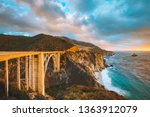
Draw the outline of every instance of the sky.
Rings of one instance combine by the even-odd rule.
[[[125,50],[130,51],[128,50],[145,51],[150,51],[150,0],[0,0],[0,34],[19,35],[32,36],[41,33],[57,36],[64,36],[68,37],[72,39],[83,41],[90,42],[104,49],[116,51]]]

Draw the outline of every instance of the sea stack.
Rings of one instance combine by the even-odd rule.
[[[138,56],[138,55],[134,53],[133,52],[132,57],[134,57]]]

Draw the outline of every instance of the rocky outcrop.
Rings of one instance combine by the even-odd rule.
[[[130,56],[135,57],[139,56],[138,55],[134,53]]]
[[[97,87],[100,85],[97,81],[97,79],[95,76],[95,72],[98,72],[104,68],[105,68],[105,64],[104,61],[103,56],[98,53],[95,53],[91,51],[87,51],[83,50],[82,51],[70,52],[68,52],[61,56],[61,69],[59,73],[53,73],[53,75],[49,76],[48,75],[46,79],[47,84],[48,82],[49,79],[49,87],[50,86],[52,86],[52,85],[50,85],[53,81],[52,82],[52,78],[54,80],[55,78],[55,84],[54,82],[53,84],[54,87],[54,84],[58,85],[59,84],[63,84],[71,86],[72,85],[79,85],[92,86]],[[52,71],[47,71],[51,74]]]

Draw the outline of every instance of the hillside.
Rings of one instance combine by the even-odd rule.
[[[58,37],[65,40],[66,40],[66,41],[74,44],[75,45],[79,46],[80,48],[80,46],[85,47],[89,47],[91,51],[98,53],[102,55],[111,55],[114,53],[111,51],[109,51],[102,49],[99,47],[91,43],[87,42],[80,41],[74,40],[72,40],[66,37]]]
[[[64,40],[60,39],[56,37],[42,34],[37,35],[32,37],[20,36],[1,35],[0,36],[0,51],[51,51],[64,50],[68,49],[73,46],[73,44]]]
[[[80,41],[72,40],[66,37],[50,36],[52,35],[39,34],[35,36],[30,37],[26,36],[16,36],[0,34],[0,51],[53,51],[66,50],[76,45],[79,47],[89,47],[91,51],[95,53],[95,52],[100,54],[103,55],[111,55],[112,53],[112,52],[104,50],[98,47],[93,44],[85,42]]]

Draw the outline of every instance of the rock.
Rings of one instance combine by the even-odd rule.
[[[36,93],[34,92],[28,94],[30,100],[34,100],[36,96]]]
[[[95,71],[99,72],[101,70],[106,67],[104,61],[103,56],[98,53],[95,53],[91,51],[80,50],[82,51],[73,52],[69,52],[63,56],[67,57],[64,63],[66,64],[64,66],[63,64],[64,70],[66,72],[62,72],[61,76],[67,76],[62,78],[62,79],[66,79],[67,85],[71,86],[72,85],[82,85],[98,87],[97,82],[95,76]],[[62,58],[61,60],[63,61]],[[61,68],[62,70],[62,67]]]
[[[134,53],[133,52],[132,57],[134,57],[138,56],[138,55]]]

